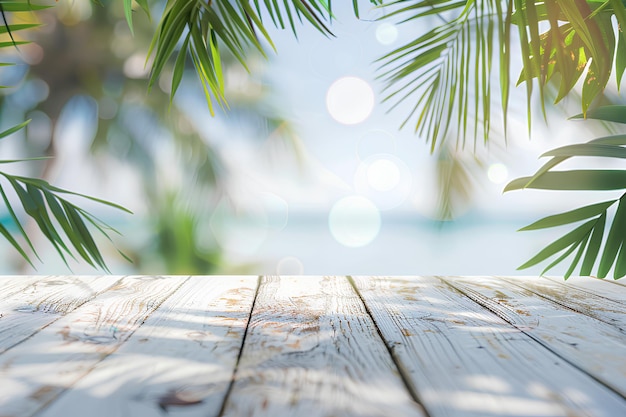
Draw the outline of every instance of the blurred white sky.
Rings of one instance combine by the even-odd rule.
[[[271,54],[263,79],[274,88],[273,102],[295,126],[307,156],[303,173],[291,160],[259,158],[259,142],[247,139],[251,132],[221,122],[229,113],[212,120],[200,94],[188,95],[182,88],[176,102],[193,116],[195,123],[207,132],[220,131],[227,134],[206,136],[223,139],[215,144],[231,170],[230,186],[241,212],[232,214],[219,205],[209,224],[229,258],[260,263],[261,272],[338,273],[511,274],[520,263],[549,241],[538,233],[521,237],[513,230],[541,216],[574,208],[585,202],[597,202],[606,197],[596,194],[519,191],[502,195],[501,191],[508,180],[532,174],[543,162],[537,158],[543,152],[567,143],[584,142],[595,136],[578,122],[565,121],[567,115],[577,113],[576,105],[551,117],[549,126],[536,116],[531,140],[527,134],[523,86],[512,93],[509,144],[505,147],[502,138],[493,137],[491,151],[479,145],[479,153],[487,160],[489,169],[482,173],[471,215],[482,219],[475,225],[465,222],[448,234],[417,224],[431,218],[437,202],[434,161],[423,138],[416,137],[410,124],[402,131],[397,130],[412,104],[408,103],[387,114],[388,106],[381,104],[383,84],[376,80],[376,59],[430,28],[409,23],[397,26],[376,21],[382,12],[373,9],[363,0],[361,21],[354,18],[351,2],[334,2],[336,19],[331,25],[336,38],[326,38],[309,26],[299,27],[297,40],[289,29],[270,31],[279,53]],[[134,199],[132,174],[121,165],[108,169],[115,174],[104,182],[89,164],[80,160],[81,147],[71,140],[61,144],[68,162],[56,180],[57,185],[92,194],[97,189],[101,198],[109,198],[141,213],[141,202]],[[77,131],[76,137],[89,133]]]
[[[363,8],[360,22],[353,15],[351,1],[334,4],[337,19],[331,25],[336,38],[327,38],[308,26],[299,28],[297,41],[289,30],[270,32],[279,52],[270,58],[265,77],[275,91],[273,101],[294,124],[310,157],[306,179],[299,178],[291,171],[292,165],[285,160],[285,167],[275,166],[270,170],[249,142],[236,140],[237,132],[230,132],[218,146],[239,175],[243,189],[274,193],[287,202],[292,211],[329,211],[339,199],[352,195],[368,198],[380,209],[415,212],[430,217],[436,204],[437,191],[434,175],[434,160],[424,139],[415,135],[411,123],[400,132],[399,127],[413,103],[408,102],[387,114],[390,105],[381,104],[383,83],[378,81],[375,60],[395,47],[402,45],[430,28],[409,23],[397,26],[376,21],[382,12],[370,9],[368,1],[361,1]],[[479,178],[481,183],[476,198],[476,209],[486,214],[512,218],[537,216],[557,210],[570,208],[582,201],[596,201],[598,196],[587,196],[582,193],[553,193],[525,191],[500,194],[506,182],[517,177],[531,175],[545,161],[537,159],[541,153],[561,145],[587,141],[595,135],[585,130],[585,122],[566,121],[566,117],[579,111],[575,105],[564,111],[551,113],[549,126],[539,117],[535,115],[533,134],[529,137],[526,126],[524,86],[513,90],[509,120],[509,145],[496,133],[500,124],[498,116],[494,115],[494,130],[490,150],[478,144],[478,153],[487,160],[489,168]],[[198,96],[198,102],[187,104],[208,132],[220,124],[209,121]],[[368,112],[371,92],[373,96],[371,113]]]
[[[611,198],[606,194],[523,191],[501,194],[508,180],[532,174],[545,161],[537,159],[541,153],[564,144],[589,140],[595,135],[582,124],[565,120],[567,116],[577,113],[576,100],[563,112],[552,112],[549,126],[535,116],[532,136],[527,133],[524,87],[512,92],[508,145],[494,133],[490,150],[478,145],[478,151],[487,161],[488,169],[480,175],[472,214],[483,219],[473,227],[461,227],[450,234],[407,228],[407,224],[432,217],[437,201],[434,161],[424,140],[414,135],[412,126],[397,130],[413,103],[407,103],[390,113],[382,101],[382,83],[378,81],[375,60],[394,48],[410,41],[430,28],[408,24],[396,26],[375,20],[382,15],[362,1],[363,8],[360,22],[353,15],[351,2],[334,3],[337,19],[331,25],[336,38],[326,38],[312,28],[300,27],[297,40],[289,30],[270,32],[278,51],[270,60],[265,77],[275,91],[273,101],[295,125],[309,158],[302,177],[288,160],[269,161],[259,158],[258,148],[236,137],[247,133],[230,131],[218,145],[235,175],[234,188],[241,191],[240,204],[268,225],[268,214],[258,214],[267,207],[280,227],[271,226],[255,233],[248,229],[240,233],[222,230],[227,249],[236,256],[248,255],[252,258],[279,259],[278,264],[305,273],[352,273],[356,267],[361,273],[413,273],[515,273],[514,268],[549,241],[554,234],[516,234],[515,229],[542,216],[574,208],[581,204]],[[186,104],[208,131],[220,127],[207,118],[199,99]],[[305,231],[296,228],[293,223],[303,214],[315,213],[316,226]],[[219,222],[236,224],[238,220],[220,218]]]

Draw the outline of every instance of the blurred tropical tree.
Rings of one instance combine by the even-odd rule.
[[[51,244],[66,264],[68,255],[73,258],[77,255],[91,265],[107,269],[104,259],[87,225],[91,224],[105,236],[110,239],[109,233],[116,231],[104,223],[66,197],[77,196],[126,211],[123,207],[95,198],[76,193],[53,186],[43,179],[13,174],[3,170],[0,175],[4,181],[4,186],[0,183],[0,194],[9,214],[9,218],[18,235],[24,240],[21,244],[5,224],[0,224],[0,232],[28,263],[34,266],[31,258],[33,254],[38,257],[30,236],[13,207],[16,201],[22,206],[25,212]],[[0,6],[0,13],[3,19],[4,25],[0,27],[0,48],[7,50],[30,44],[27,38],[22,39],[18,37],[22,32],[36,28],[40,24],[32,16],[32,12],[43,10],[48,7],[20,1],[1,1]],[[0,140],[20,131],[31,121],[27,120],[3,131],[0,135]],[[27,158],[23,159],[1,160],[2,164],[22,163],[35,160],[45,160],[45,158]],[[14,61],[0,63],[3,68],[19,69]]]
[[[231,203],[222,206],[235,207],[236,203],[222,184],[227,179],[227,170],[218,153],[211,146],[221,138],[212,137],[219,133],[202,131],[191,115],[172,98],[172,82],[165,78],[153,85],[150,92],[146,93],[149,71],[146,67],[149,44],[155,29],[148,13],[135,18],[130,28],[126,20],[129,2],[121,1],[105,6],[89,3],[62,3],[29,17],[37,25],[45,22],[44,29],[31,33],[40,57],[31,65],[25,79],[47,89],[46,100],[26,100],[21,112],[32,117],[45,129],[35,129],[26,138],[26,152],[44,151],[49,158],[44,160],[39,176],[47,181],[68,162],[58,153],[65,140],[59,128],[65,118],[80,118],[91,111],[97,114],[89,120],[94,135],[82,139],[90,153],[80,156],[91,160],[90,165],[101,167],[104,175],[112,165],[110,158],[114,157],[139,177],[138,198],[144,202],[151,232],[138,246],[123,245],[124,251],[142,272],[200,274],[212,272],[220,262],[220,248],[211,236],[207,220],[218,201],[225,199]],[[268,87],[260,80],[262,63],[248,47],[242,47],[240,54],[246,52],[247,68],[259,77],[249,76],[233,54],[227,49],[220,53],[222,91],[229,99],[230,123],[249,125],[255,140],[268,140],[270,153],[274,144],[286,150],[297,158],[301,156],[294,129],[268,101]],[[180,60],[175,64],[180,76],[194,67],[191,61]],[[4,101],[5,114],[15,107],[15,100],[8,95]],[[199,88],[188,82],[187,94]],[[163,70],[172,74],[173,68],[164,65]],[[150,6],[159,9],[165,6],[156,2]],[[24,232],[31,242],[33,234]]]

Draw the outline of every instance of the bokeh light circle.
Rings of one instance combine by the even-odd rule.
[[[380,23],[376,28],[375,35],[378,42],[383,45],[388,45],[393,44],[397,40],[398,36],[398,30],[397,26],[392,24],[386,23]]]
[[[360,196],[350,196],[341,199],[335,203],[330,212],[329,217],[329,229],[334,239],[341,244],[348,247],[360,247],[365,246],[370,243],[376,238],[380,231],[381,225],[381,218],[380,213],[375,204],[368,199]]]
[[[369,157],[362,161],[357,168],[354,177],[354,186],[358,194],[367,198],[375,204],[379,210],[389,210],[397,207],[406,202],[413,191],[413,175],[410,169],[405,162],[396,156],[391,154],[377,154]]]
[[[277,275],[304,275],[304,266],[301,260],[296,257],[288,256],[278,261],[277,268]]]
[[[391,190],[399,184],[400,180],[400,171],[397,165],[389,159],[381,158],[370,164],[366,169],[368,182],[376,191],[380,191],[382,192]]]
[[[497,184],[501,184],[507,181],[508,177],[508,169],[504,164],[500,163],[494,163],[489,166],[487,173],[488,179],[493,183]]]
[[[348,125],[352,125],[360,123],[364,121],[369,117],[373,110],[375,102],[375,97],[372,87],[363,79],[356,77],[349,76],[340,78],[333,82],[329,88],[326,95],[326,104],[327,110],[332,118],[337,122]]]

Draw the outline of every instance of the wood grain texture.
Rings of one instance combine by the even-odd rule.
[[[20,343],[54,321],[91,299],[101,292],[115,284],[115,280],[110,277],[78,276],[52,276],[48,277],[42,277],[32,281],[28,279],[14,278],[13,282],[27,285],[0,300],[0,354]]]
[[[148,318],[118,350],[101,362],[57,401],[37,416],[44,417],[79,415],[93,417],[121,417],[180,416],[217,417],[231,382],[257,287],[258,277],[218,277],[195,276],[186,282],[153,313]]]
[[[553,354],[527,335],[438,279],[425,277],[383,278],[354,277],[356,285],[412,389],[425,407],[431,417],[448,416],[586,416],[605,417],[626,415],[626,405],[623,398]]]
[[[411,398],[377,330],[359,298],[345,277],[283,277],[263,279],[257,297],[232,391],[225,406],[224,416],[304,416],[308,417],[331,416],[423,416],[422,410]]]
[[[38,276],[0,276],[0,301],[10,299],[13,295],[22,291],[29,286],[45,277]]]
[[[614,326],[626,334],[626,303],[613,300],[598,294],[597,291],[591,292],[589,288],[583,289],[573,283],[577,280],[560,281],[556,279],[549,279],[534,277],[500,277],[504,280],[516,284],[534,292],[543,297],[586,315]],[[588,278],[590,285],[598,285],[593,283],[594,279]],[[617,285],[616,290],[621,289]]]
[[[542,279],[549,280],[553,282],[561,284],[588,292],[600,297],[611,299],[611,300],[626,304],[626,286],[618,284],[620,282],[610,279],[601,279],[586,277],[570,277],[566,282],[563,278],[555,277],[542,277]]]
[[[140,277],[126,277],[89,302],[68,313],[20,344],[18,348],[9,350],[0,356],[0,416],[23,417],[33,415],[91,371],[94,366],[117,349],[141,324],[186,278]]]
[[[626,286],[626,277],[622,277],[622,278],[615,280],[606,280],[602,279],[603,281],[607,281],[613,284],[617,285]]]
[[[626,335],[611,325],[564,307],[515,284],[493,277],[455,277],[443,279],[464,293],[473,300],[481,304],[561,357],[567,360],[626,397]]]

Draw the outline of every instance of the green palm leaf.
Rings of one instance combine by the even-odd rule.
[[[249,49],[255,50],[265,56],[264,40],[272,49],[276,49],[262,18],[262,11],[266,10],[274,26],[284,29],[287,21],[293,33],[297,36],[296,21],[305,21],[326,36],[333,36],[328,24],[332,17],[331,1],[325,0],[254,0],[212,1],[194,0],[168,0],[151,44],[148,55],[154,57],[148,86],[153,86],[164,70],[172,56],[176,55],[172,83],[176,87],[180,84],[186,55],[190,57],[205,93],[209,110],[213,111],[213,99],[221,106],[227,106],[221,70],[221,48],[226,48],[247,70],[246,57]],[[128,22],[132,27],[132,5],[130,0],[125,0],[125,11]],[[355,15],[359,16],[359,8],[356,0],[353,4]],[[383,0],[369,0],[372,5],[380,5]],[[172,94],[177,91],[173,87]]]
[[[411,101],[413,105],[402,125],[414,119],[416,131],[430,141],[432,151],[438,142],[445,139],[449,130],[456,131],[457,141],[465,142],[466,137],[478,138],[482,132],[483,141],[488,139],[491,123],[491,76],[498,76],[500,83],[501,107],[505,135],[511,77],[510,70],[510,52],[517,47],[512,42],[519,42],[523,67],[517,82],[526,84],[528,123],[530,131],[531,99],[536,85],[544,115],[545,87],[552,79],[558,82],[557,102],[571,92],[580,78],[584,76],[581,100],[582,112],[586,114],[591,104],[602,92],[611,77],[616,49],[626,51],[626,39],[621,32],[616,40],[611,19],[615,16],[622,27],[626,27],[626,7],[622,1],[547,0],[543,1],[513,0],[505,2],[498,0],[396,0],[383,5],[389,10],[384,19],[401,19],[400,24],[417,23],[430,15],[452,16],[438,26],[381,58],[382,64],[380,78],[386,82],[387,101],[392,103],[391,110],[404,101]],[[619,81],[626,66],[626,53],[618,54],[614,64]],[[493,71],[492,60],[499,61],[499,72]],[[468,116],[473,124],[473,130],[466,127]]]
[[[456,16],[381,58],[380,77],[387,85],[385,101],[392,102],[392,109],[402,102],[411,99],[415,99],[415,104],[403,122],[402,127],[415,118],[415,131],[430,141],[432,152],[442,139],[450,133],[464,143],[467,136],[473,135],[475,139],[481,130],[486,141],[490,130],[490,107],[492,60],[495,51],[499,50],[502,78],[508,86],[508,48],[498,48],[496,42],[503,41],[510,36],[506,29],[506,16],[499,1],[467,1],[463,2],[450,0],[428,1],[399,1],[386,4],[392,11],[384,19],[403,17],[402,23],[413,22],[434,14],[452,14]],[[508,101],[508,89],[502,89],[502,106],[506,109]],[[469,116],[473,121],[473,129],[466,123]]]
[[[565,275],[569,278],[582,258],[581,275],[590,275],[599,256],[598,277],[605,278],[614,266],[614,278],[626,277],[626,251],[624,247],[626,224],[626,192],[620,198],[589,205],[541,219],[519,230],[534,230],[562,226],[587,220],[584,224],[547,247],[519,268],[527,268],[545,260],[562,250],[567,249],[543,271],[545,272],[565,259],[578,249]],[[505,187],[505,191],[517,190],[526,188],[556,190],[626,190],[626,170],[608,170],[604,169],[560,171],[552,170],[559,164],[574,157],[626,158],[626,134],[598,138],[583,144],[568,145],[547,152],[542,155],[553,157],[532,176],[515,179]],[[608,121],[623,121],[624,106],[605,106],[587,112],[587,117]],[[619,202],[605,241],[604,248],[601,250],[609,209],[615,202]]]
[[[110,202],[66,190],[53,186],[42,180],[31,178],[11,175],[0,171],[0,175],[6,179],[17,195],[26,214],[34,220],[43,234],[55,249],[63,261],[67,264],[66,255],[75,258],[72,248],[84,261],[93,266],[97,266],[108,271],[106,264],[90,231],[86,226],[85,221],[97,226],[97,228],[107,239],[111,240],[106,230],[100,226],[101,222],[97,221],[94,216],[60,196],[62,194],[69,194],[89,199],[130,213],[127,209]],[[11,206],[3,187],[0,186],[0,193],[10,213],[14,224],[33,252],[37,254],[23,227],[22,223]],[[32,260],[14,238],[8,240],[20,254],[32,265]],[[107,230],[118,232],[106,225]],[[8,230],[2,225],[3,231]],[[0,231],[6,238],[5,232]]]

